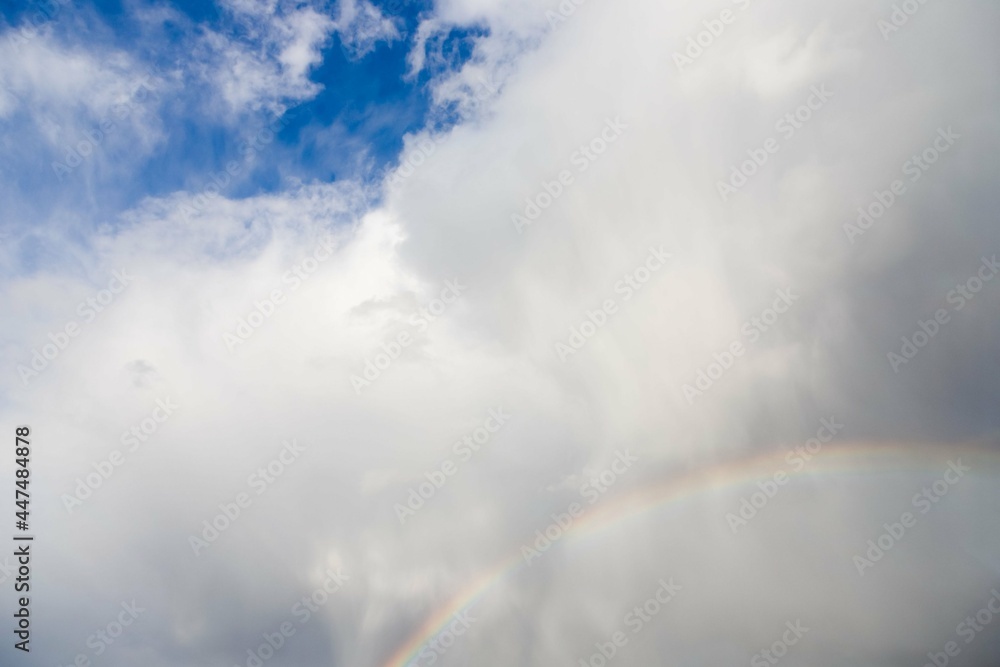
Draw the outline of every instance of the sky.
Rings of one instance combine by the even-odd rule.
[[[47,0],[0,4],[0,369],[0,424],[30,429],[31,652],[19,651],[8,628],[0,664],[40,666],[450,667],[751,664],[987,667],[1000,661],[1000,538],[993,529],[1000,504],[1000,377],[998,175],[1000,76],[996,2],[722,0],[710,3],[627,0],[216,0],[209,2]],[[17,609],[15,558],[0,556],[0,611],[10,620]],[[4,489],[18,479],[14,447],[0,462]]]

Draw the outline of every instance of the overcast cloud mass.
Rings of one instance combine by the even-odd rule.
[[[213,0],[41,0],[3,4],[0,20],[0,417],[11,446],[0,460],[6,541],[15,530],[15,427],[31,427],[31,653],[15,649],[17,559],[12,545],[0,551],[1,665],[333,667],[696,665],[987,667],[1000,663],[1000,375],[999,151],[1000,5],[990,0],[714,0]]]

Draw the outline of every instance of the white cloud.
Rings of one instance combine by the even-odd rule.
[[[311,80],[311,69],[321,62],[321,51],[336,32],[352,57],[361,58],[370,52],[378,42],[399,39],[396,26],[367,0],[346,0],[340,3],[336,19],[319,8],[274,0],[235,0],[225,5],[246,34],[239,37],[210,31],[205,35],[200,52],[196,53],[206,78],[218,87],[229,111],[239,114],[262,107],[274,113],[283,112],[286,103],[311,99],[322,89],[322,84]]]
[[[273,113],[283,113],[286,103],[308,99],[316,95],[322,87],[309,79],[310,69],[321,61],[321,50],[335,28],[334,20],[309,6],[292,8],[289,4],[247,0],[226,4],[233,18],[246,33],[239,37],[208,30],[194,55],[197,66],[202,68],[202,76],[217,87],[229,113],[240,115],[263,107]]]
[[[340,0],[337,27],[340,38],[352,57],[360,58],[372,51],[379,41],[393,41],[400,38],[399,31],[391,19],[383,15],[377,6],[366,0]]]
[[[40,33],[31,39],[22,41],[7,39],[0,43],[0,91],[0,121],[14,122],[13,114],[22,113],[52,146],[61,147],[81,138],[84,131],[93,130],[109,119],[119,124],[123,121],[133,132],[129,139],[147,151],[163,138],[157,111],[159,95],[170,85],[164,76],[145,67],[125,52],[112,49],[93,51],[63,44],[49,33]]]
[[[49,530],[52,572],[86,573],[110,596],[141,594],[158,616],[141,642],[154,656],[141,664],[181,665],[178,646],[219,663],[237,658],[336,561],[355,578],[318,620],[286,650],[303,664],[378,665],[449,598],[505,560],[576,497],[568,481],[605,468],[614,450],[631,447],[644,463],[617,493],[669,483],[679,470],[788,447],[809,437],[819,416],[835,413],[862,440],[953,442],[992,433],[997,385],[980,367],[993,350],[990,323],[1000,292],[990,292],[901,381],[884,362],[884,349],[978,264],[982,248],[999,245],[993,211],[997,91],[986,28],[998,10],[961,2],[933,10],[957,13],[946,37],[939,22],[913,23],[888,52],[864,3],[755,5],[683,75],[671,59],[699,29],[703,9],[632,0],[611,4],[590,0],[550,31],[544,13],[553,3],[523,4],[508,14],[500,2],[450,2],[429,17],[425,34],[474,21],[492,26],[467,68],[436,83],[440,101],[455,100],[481,75],[505,82],[486,112],[449,131],[377,209],[352,185],[316,185],[238,201],[220,199],[193,221],[180,214],[189,193],[148,200],[125,217],[124,231],[91,239],[98,253],[81,276],[38,274],[5,285],[0,306],[18,326],[3,331],[5,418],[45,426],[36,468],[45,472],[39,512]],[[928,468],[907,469],[949,453],[909,446],[891,453],[892,476],[841,476],[836,465],[876,469],[871,450],[844,456],[767,508],[742,542],[730,534],[723,516],[754,484],[708,493],[663,514],[637,515],[598,537],[563,543],[534,568],[503,580],[480,602],[481,625],[445,658],[453,664],[547,664],[584,657],[662,577],[677,576],[686,592],[630,650],[635,664],[658,664],[667,653],[682,661],[747,660],[800,614],[815,634],[796,657],[804,663],[894,665],[926,653],[984,598],[997,576],[953,549],[1000,554],[996,536],[980,528],[998,505],[994,457],[976,453],[977,473],[878,568],[879,579],[857,579],[850,558],[931,479]],[[292,13],[270,22],[267,59],[215,35],[223,61],[249,64],[229,78],[222,94],[233,107],[311,93],[308,74],[320,36]],[[868,235],[912,255],[850,250],[840,227],[941,124],[953,124],[970,138]],[[512,412],[512,423],[407,526],[401,527],[392,506],[498,403]],[[76,514],[68,516],[57,499],[118,444],[119,434],[168,392],[180,404],[179,413]],[[186,537],[237,493],[289,436],[310,445],[303,457],[200,560],[191,556]],[[118,266],[134,272],[136,282],[25,389],[16,371]],[[837,96],[725,205],[715,183],[775,130],[773,123],[822,82]],[[736,339],[747,345],[746,354],[692,407],[680,391]],[[621,310],[566,364],[553,348],[608,297]],[[650,246],[663,246],[675,259],[627,301],[615,285],[642,263]],[[789,286],[802,300],[752,344],[740,328]],[[67,614],[95,605],[89,585],[75,575],[39,606]],[[359,396],[350,379],[402,332],[414,339]],[[510,221],[566,170],[573,180],[521,235]],[[468,292],[425,328],[412,322],[453,277],[468,284]],[[276,291],[284,299],[232,353],[224,338]],[[627,128],[593,160],[579,157],[616,117]],[[337,250],[312,270],[304,263],[326,232],[337,237]],[[53,661],[77,651],[70,639],[60,638]],[[275,5],[242,4],[239,10],[269,15]],[[109,664],[138,664],[135,654],[122,651]],[[352,44],[367,44],[362,20]],[[411,137],[403,162],[422,145]]]

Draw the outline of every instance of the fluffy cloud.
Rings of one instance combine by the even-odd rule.
[[[127,126],[127,135],[133,149],[148,150],[162,139],[162,129],[156,113],[158,94],[168,83],[123,51],[107,48],[97,52],[62,43],[48,32],[38,32],[28,39],[15,32],[0,44],[3,57],[0,62],[0,120],[12,124],[23,121],[53,148],[63,148],[83,138],[84,132],[99,129],[103,122]]]
[[[274,113],[282,113],[286,102],[312,98],[319,89],[319,85],[309,79],[309,69],[320,62],[320,50],[335,28],[334,20],[309,6],[292,8],[289,4],[279,4],[276,0],[264,1],[241,0],[227,3],[226,7],[242,30],[238,36],[214,31],[206,31],[200,47],[194,54],[194,59],[203,69],[203,74],[219,91],[227,107],[227,113],[240,115],[262,107]]]
[[[379,41],[392,41],[400,38],[399,31],[391,19],[383,15],[379,8],[366,0],[344,0],[339,5],[339,15],[337,21],[337,30],[344,45],[354,58],[359,58],[371,52]]]
[[[50,544],[36,564],[48,584],[35,603],[66,629],[42,649],[47,660],[69,663],[123,600],[135,598],[148,614],[106,652],[107,664],[181,665],[197,660],[239,664],[286,620],[296,629],[269,664],[386,665],[451,600],[476,592],[473,629],[436,657],[442,664],[527,665],[587,660],[667,578],[683,588],[615,658],[633,664],[752,660],[799,620],[810,630],[787,653],[786,664],[916,664],[951,640],[957,624],[986,604],[1000,571],[1000,543],[982,527],[996,511],[996,379],[983,361],[996,355],[996,283],[953,299],[1000,246],[995,222],[996,58],[986,58],[998,9],[979,1],[927,6],[887,41],[878,28],[891,6],[735,2],[725,23],[718,8],[633,1],[558,5],[553,3],[445,2],[424,18],[423,37],[453,26],[485,26],[469,66],[434,80],[439,104],[464,99],[465,121],[442,135],[427,130],[411,136],[382,197],[353,184],[313,184],[240,200],[217,197],[192,219],[189,192],[148,199],[89,241],[94,253],[75,271],[17,276],[3,289],[5,377],[4,422],[36,425],[37,516]],[[251,69],[220,88],[229,105],[307,94],[315,45],[331,30],[261,3],[241,3],[233,11],[264,17],[279,67],[224,41],[209,43]],[[742,531],[733,533],[725,516],[788,464],[785,452],[806,441],[830,414],[845,426],[842,434]],[[560,541],[533,563],[495,576],[575,501],[608,521]],[[908,509],[920,520],[862,577],[854,560]],[[924,516],[912,500],[958,457],[972,470]],[[942,308],[949,321],[901,368],[886,359]],[[337,25],[353,25],[360,54],[369,34],[391,34],[366,6],[343,5]],[[65,498],[118,448],[125,462],[71,513]],[[579,490],[612,466],[622,449],[639,458],[592,506]],[[304,622],[294,606],[340,567],[350,579]],[[907,188],[859,238],[847,232],[862,208],[889,196],[896,178]],[[511,416],[467,459],[459,445],[498,407]],[[907,161],[936,145],[939,127],[960,137],[924,168]],[[396,507],[427,482],[436,488],[403,524]],[[216,540],[203,524],[235,510],[241,492],[250,500]],[[985,634],[962,652],[986,663],[998,650]],[[178,405],[169,418],[142,429],[160,399]],[[263,476],[291,438],[305,449]],[[472,105],[479,77],[502,86]],[[132,278],[120,292],[101,293],[122,269]],[[124,434],[134,427],[148,438],[131,451]],[[418,38],[410,63],[416,73],[426,67]],[[38,376],[22,374],[40,352]],[[62,338],[71,320],[80,334]]]

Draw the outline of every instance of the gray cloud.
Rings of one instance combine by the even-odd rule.
[[[441,84],[445,98],[482,72],[504,84],[373,209],[359,186],[319,184],[235,202],[221,197],[193,221],[182,215],[187,193],[148,201],[93,238],[84,276],[43,273],[11,278],[3,288],[3,421],[33,424],[35,484],[38,664],[69,664],[79,653],[106,665],[241,664],[287,621],[294,630],[265,665],[386,665],[427,623],[469,593],[475,623],[435,658],[440,665],[580,664],[623,627],[628,640],[611,663],[753,662],[798,619],[810,629],[781,659],[781,665],[920,665],[954,639],[962,649],[954,664],[993,664],[1000,646],[987,629],[966,644],[955,628],[986,605],[1000,578],[1000,544],[988,529],[998,503],[993,319],[1000,286],[989,283],[960,310],[947,297],[1000,248],[994,222],[997,87],[993,3],[927,4],[886,42],[877,26],[892,4],[752,3],[681,73],[672,58],[724,7],[587,2],[549,30],[545,3],[520,3],[516,20],[499,3],[467,1],[440,4],[425,29],[474,20],[489,26],[470,69]],[[845,432],[735,535],[724,518],[833,414]],[[953,127],[962,137],[852,245],[843,229],[932,142],[939,127]],[[25,385],[18,370],[80,314],[77,306],[124,267],[135,281]],[[574,502],[586,507],[585,519],[528,567],[516,557]],[[781,137],[780,149],[724,203],[716,185],[770,137]],[[852,560],[907,510],[917,523],[862,577]],[[943,307],[951,320],[897,373],[886,356]],[[453,446],[501,404],[513,416],[476,456],[463,461]],[[912,500],[959,456],[973,471],[924,515]],[[457,470],[403,526],[393,506],[449,460]],[[100,657],[86,642],[131,600],[147,610]],[[641,460],[592,504],[580,491],[625,448]],[[619,309],[565,362],[555,350],[609,298]],[[520,234],[511,221],[564,170],[574,181]],[[683,589],[635,634],[624,619],[672,577]],[[834,96],[789,138],[775,125],[825,83]],[[673,258],[627,299],[615,286],[642,265],[652,245]],[[132,451],[124,436],[167,396],[179,407]],[[294,607],[340,568],[350,578],[304,621]],[[573,160],[617,116],[628,128],[595,159]],[[439,317],[415,323],[452,278],[469,286]],[[261,487],[262,474],[291,438],[306,450]],[[196,556],[189,540],[221,514],[229,525]],[[101,484],[70,514],[63,498],[95,471]],[[771,324],[756,326],[783,288],[801,296]],[[362,393],[351,384],[370,362],[380,371]],[[330,259],[306,263],[329,234],[336,240]],[[702,373],[712,382],[693,403],[683,393]],[[117,449],[125,460],[104,480],[99,469]],[[414,341],[390,350],[401,331]],[[723,362],[735,342],[746,350]],[[605,511],[607,526],[587,529]]]

